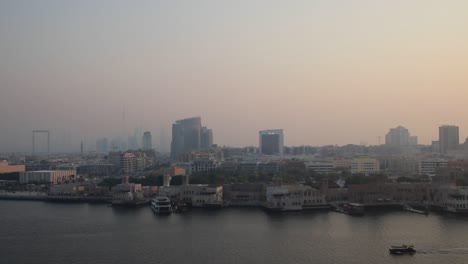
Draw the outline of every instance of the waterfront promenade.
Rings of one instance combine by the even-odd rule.
[[[43,192],[0,192],[0,200],[29,200],[34,201],[69,202],[73,202],[96,203],[109,203],[112,201],[112,197],[83,196],[65,196],[61,195],[53,196],[47,194]]]

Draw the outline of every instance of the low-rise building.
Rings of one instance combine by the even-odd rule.
[[[367,174],[372,173],[376,173],[380,171],[380,164],[378,160],[373,158],[356,158],[351,161],[351,173],[362,173]]]
[[[178,166],[185,168],[187,174],[191,175],[195,173],[207,172],[210,171],[215,170],[218,168],[219,164],[216,160],[210,159],[197,159],[199,160],[194,160],[189,162],[183,163],[178,163]]]
[[[430,200],[430,191],[431,187],[429,183],[372,183],[366,184],[352,185],[348,186],[348,202],[360,203],[366,205],[380,205],[391,204],[414,203],[421,203]]]
[[[112,176],[110,175],[115,174],[118,172],[118,168],[116,167],[112,164],[107,164],[102,163],[98,164],[86,164],[78,166],[77,171],[78,175],[95,176]]]
[[[21,172],[25,172],[25,165],[23,164],[16,165],[10,164],[6,161],[0,161],[0,174],[6,173]]]
[[[293,186],[270,186],[266,187],[265,196],[265,208],[269,210],[276,211],[298,211],[308,209],[328,208],[327,202],[325,199],[325,195],[317,190],[309,186],[295,185]]]
[[[442,168],[446,168],[448,164],[448,160],[443,159],[431,158],[433,159],[429,159],[421,160],[419,164],[419,171],[421,175],[424,175],[432,177],[436,175],[437,170]]]
[[[190,204],[195,207],[222,207],[223,203],[223,190],[222,186],[198,185],[194,184],[194,185],[168,186],[163,186],[159,188],[158,196],[164,196],[169,197],[171,200],[180,201]]]
[[[310,162],[306,162],[306,166],[307,170],[316,172],[317,173],[329,173],[333,172],[335,167],[332,161],[308,161]]]
[[[20,184],[34,183],[55,184],[61,183],[73,179],[76,175],[76,170],[44,170],[42,171],[35,171],[21,172],[19,178]]]
[[[265,199],[265,189],[263,184],[251,184],[247,183],[245,184],[229,184],[223,185],[223,196],[224,204],[228,206],[262,206]]]

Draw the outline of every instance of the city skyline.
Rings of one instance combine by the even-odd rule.
[[[171,146],[166,146],[161,149],[161,141],[153,145],[151,138],[151,131],[145,131],[140,139],[136,138],[129,133],[128,138],[119,136],[111,137],[98,137],[95,142],[86,142],[80,141],[77,145],[79,149],[75,148],[68,150],[57,150],[53,144],[54,140],[51,140],[50,146],[47,146],[47,139],[41,138],[43,139],[34,145],[39,149],[38,153],[45,153],[47,148],[50,148],[50,153],[71,152],[76,152],[80,150],[81,144],[85,145],[84,150],[87,151],[96,151],[99,153],[106,153],[109,151],[121,151],[142,149],[145,150],[145,136],[149,136],[149,144],[159,152],[170,153],[171,151],[164,151],[167,147],[171,148]],[[444,124],[437,127],[438,131],[438,138],[427,143],[418,141],[418,135],[407,135],[407,139],[415,138],[416,144],[411,144],[409,141],[405,144],[399,145],[389,144],[388,139],[389,133],[398,129],[403,129],[407,131],[406,127],[399,126],[395,128],[388,128],[388,132],[382,137],[378,138],[378,143],[374,144],[366,144],[362,142],[356,143],[311,145],[306,143],[294,145],[284,143],[284,146],[314,146],[318,147],[330,145],[344,146],[347,145],[358,145],[375,146],[382,145],[401,147],[407,147],[421,145],[429,146],[435,142],[439,145],[440,133],[440,129],[443,127],[456,127],[459,132],[459,127],[455,125],[448,125]],[[203,143],[206,132],[209,132],[207,142],[213,143],[213,132],[211,128],[208,128],[200,124],[198,146],[192,149],[195,150],[202,150],[207,149],[209,144]],[[263,129],[259,131],[256,131],[257,139],[253,144],[239,145],[228,145],[216,142],[215,146],[226,147],[262,147],[258,139],[258,133],[267,132],[276,130]],[[461,134],[458,137],[458,144],[462,144],[468,141],[468,137]],[[174,121],[173,126],[181,121],[193,119],[200,119],[200,117],[193,117]],[[3,151],[6,152],[22,152],[26,153],[31,152],[32,142],[29,150],[21,151]],[[137,148],[131,146],[132,140],[136,140]],[[277,130],[283,133],[283,129]],[[451,145],[455,144],[453,139]],[[117,144],[118,146],[113,146],[113,144]]]
[[[377,144],[379,135],[383,139],[388,128],[400,125],[408,128],[423,145],[438,139],[437,127],[444,124],[459,125],[462,139],[467,135],[468,122],[465,116],[468,80],[465,75],[468,68],[468,39],[466,32],[468,2],[461,1],[438,2],[434,1],[362,1],[355,3],[344,3],[337,1],[299,1],[291,3],[264,1],[236,3],[205,1],[199,3],[165,2],[154,1],[135,3],[115,1],[83,1],[68,3],[47,0],[35,2],[5,1],[0,2],[0,34],[4,43],[0,48],[0,83],[2,90],[0,105],[2,132],[0,147],[1,151],[31,151],[30,131],[46,129],[51,132],[51,149],[75,150],[83,140],[85,149],[103,137],[123,137],[122,133],[131,135],[134,128],[155,133],[161,129],[170,132],[172,122],[186,116],[201,115],[216,135],[216,142],[223,145],[237,146],[256,145],[257,139],[256,131],[271,127],[284,128],[286,145]]]

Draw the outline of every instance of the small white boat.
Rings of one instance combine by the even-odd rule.
[[[415,213],[421,214],[428,215],[428,211],[426,210],[424,211],[415,209],[409,205],[406,204],[403,206],[404,210]]]
[[[154,212],[160,214],[171,214],[172,210],[171,202],[169,198],[167,197],[156,197],[151,200],[151,207]]]

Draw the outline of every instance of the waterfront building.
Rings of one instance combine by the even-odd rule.
[[[25,165],[23,164],[17,164],[19,165],[14,164],[10,164],[6,161],[0,161],[0,174],[6,173],[21,172],[25,172]]]
[[[440,153],[445,154],[450,150],[455,150],[458,148],[459,144],[459,126],[445,125],[439,127],[439,149]]]
[[[326,199],[324,194],[313,188],[309,186],[295,185],[293,186],[267,186],[265,192],[265,208],[269,210],[276,211],[297,211],[309,209],[314,209],[327,208],[328,206]]]
[[[281,129],[276,129],[272,130],[265,130],[259,131],[259,148],[260,154],[267,155],[283,155],[284,141],[283,130]]]
[[[153,149],[152,144],[152,137],[150,132],[149,131],[145,131],[142,138],[142,149],[145,150],[149,150]]]
[[[182,201],[186,203],[190,204],[195,207],[210,207],[219,208],[223,206],[223,186],[198,185],[191,185],[171,186],[164,186],[160,187],[158,195],[171,198],[171,200],[176,201]]]
[[[383,183],[375,183],[363,184],[349,185],[347,189],[348,191],[347,197],[349,202],[360,203],[366,205],[373,206],[382,205],[380,206],[389,205],[399,205],[405,203],[421,203],[429,201],[431,186],[429,183]]]
[[[36,183],[51,184],[56,184],[64,182],[73,179],[76,175],[76,170],[45,170],[41,171],[34,171],[20,172],[19,179],[20,184]]]
[[[264,202],[265,198],[265,189],[263,184],[245,183],[241,183],[239,184],[227,184],[223,185],[223,198],[225,206],[262,206]]]
[[[192,206],[195,207],[218,208],[222,207],[223,205],[223,187],[221,186],[203,186],[196,191],[195,191],[193,196],[192,199]]]
[[[176,121],[173,125],[172,128],[171,157],[175,160],[179,154],[186,152],[195,151],[200,150],[201,144],[201,117],[194,117]]]
[[[126,177],[122,177],[122,183],[117,185],[112,189],[113,193],[112,201],[112,205],[133,206],[147,203],[150,201],[144,198],[144,193],[143,193],[141,184],[129,183],[127,175]]]

